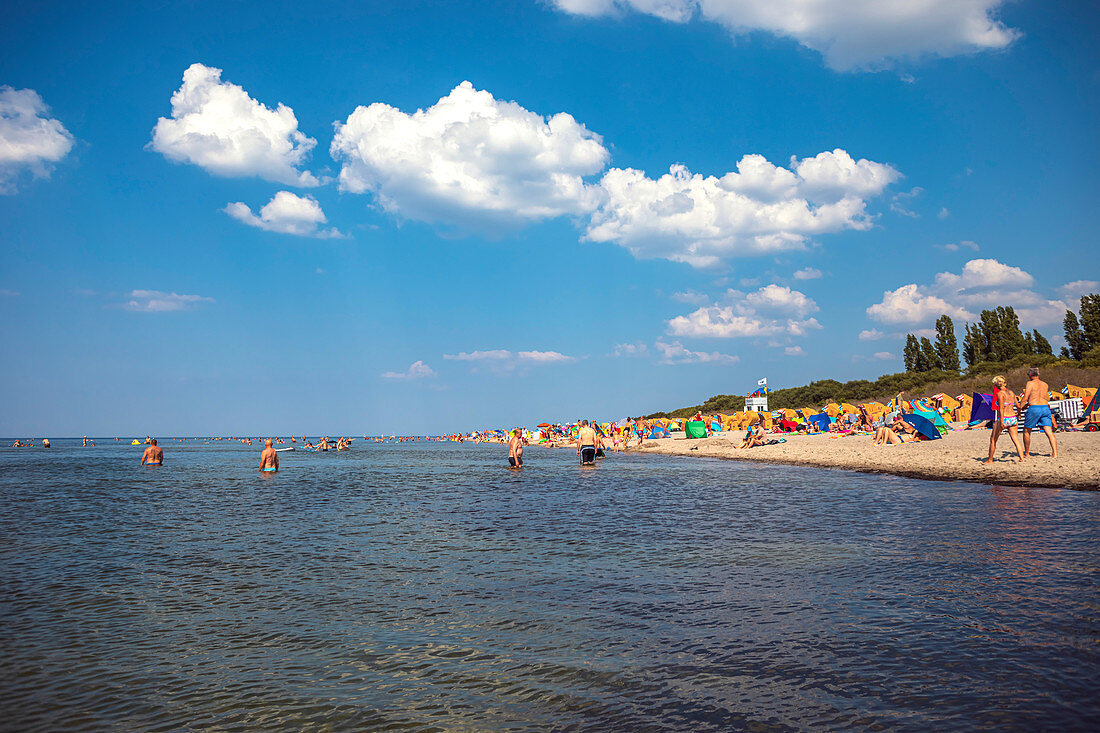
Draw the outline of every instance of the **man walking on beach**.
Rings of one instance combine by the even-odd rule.
[[[508,459],[510,467],[518,469],[522,468],[523,442],[520,429],[513,430],[508,444],[509,448],[509,452]]]
[[[1022,405],[1026,407],[1023,441],[1024,451],[1024,458],[1030,457],[1031,434],[1034,428],[1041,427],[1050,442],[1052,452],[1051,457],[1057,458],[1057,440],[1053,432],[1053,423],[1051,411],[1049,405],[1049,385],[1040,379],[1038,368],[1033,367],[1028,370],[1029,381],[1022,395],[1021,400]]]
[[[279,468],[279,459],[276,450],[273,448],[272,439],[265,439],[265,447],[261,454],[261,458],[259,468],[259,472],[277,472]]]
[[[145,450],[142,457],[141,465],[160,466],[163,462],[163,450],[158,447],[156,439],[149,439],[149,445]]]
[[[589,421],[586,419],[582,421],[578,434],[577,441],[577,455],[581,457],[581,465],[595,465],[596,443],[596,434],[594,429],[589,426]]]

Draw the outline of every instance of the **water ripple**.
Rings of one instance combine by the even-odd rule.
[[[350,729],[417,731],[468,729],[557,730],[1050,729],[1096,729],[1100,595],[1097,591],[1100,495],[1054,490],[993,488],[810,469],[648,456],[611,456],[595,471],[578,469],[570,452],[531,449],[524,473],[503,471],[501,449],[470,446],[364,446],[344,455],[286,454],[279,476],[254,474],[254,449],[168,443],[169,466],[152,470],[136,467],[136,448],[107,446],[85,451],[59,440],[55,451],[0,449],[0,728],[13,730]]]

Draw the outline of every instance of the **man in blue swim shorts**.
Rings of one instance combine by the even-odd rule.
[[[1040,379],[1038,368],[1033,367],[1028,370],[1029,381],[1021,397],[1021,404],[1027,407],[1024,420],[1024,433],[1023,437],[1024,453],[1024,458],[1030,457],[1031,432],[1036,428],[1041,428],[1048,438],[1052,449],[1051,458],[1057,458],[1057,441],[1053,431],[1053,422],[1049,402],[1049,385]]]

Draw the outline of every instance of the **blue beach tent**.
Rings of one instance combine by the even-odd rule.
[[[942,437],[936,426],[931,420],[916,414],[905,414],[901,418],[914,427],[915,430],[929,440],[939,439]]]
[[[648,437],[650,439],[666,438],[671,437],[669,431],[665,428],[659,425],[654,425]]]
[[[807,418],[807,422],[814,426],[819,430],[828,432],[831,421],[828,415],[824,413],[818,413]]]
[[[971,424],[979,422],[996,420],[996,411],[994,408],[991,394],[987,394],[973,393],[973,397],[970,421]]]

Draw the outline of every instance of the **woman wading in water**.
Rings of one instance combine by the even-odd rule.
[[[1006,379],[1002,376],[998,376],[993,379],[994,388],[993,397],[993,403],[996,414],[990,439],[989,456],[983,463],[990,464],[994,459],[996,443],[1003,429],[1007,431],[1017,451],[1018,462],[1024,462],[1023,449],[1018,436],[1016,408],[1017,404],[1016,396],[1006,385]]]

